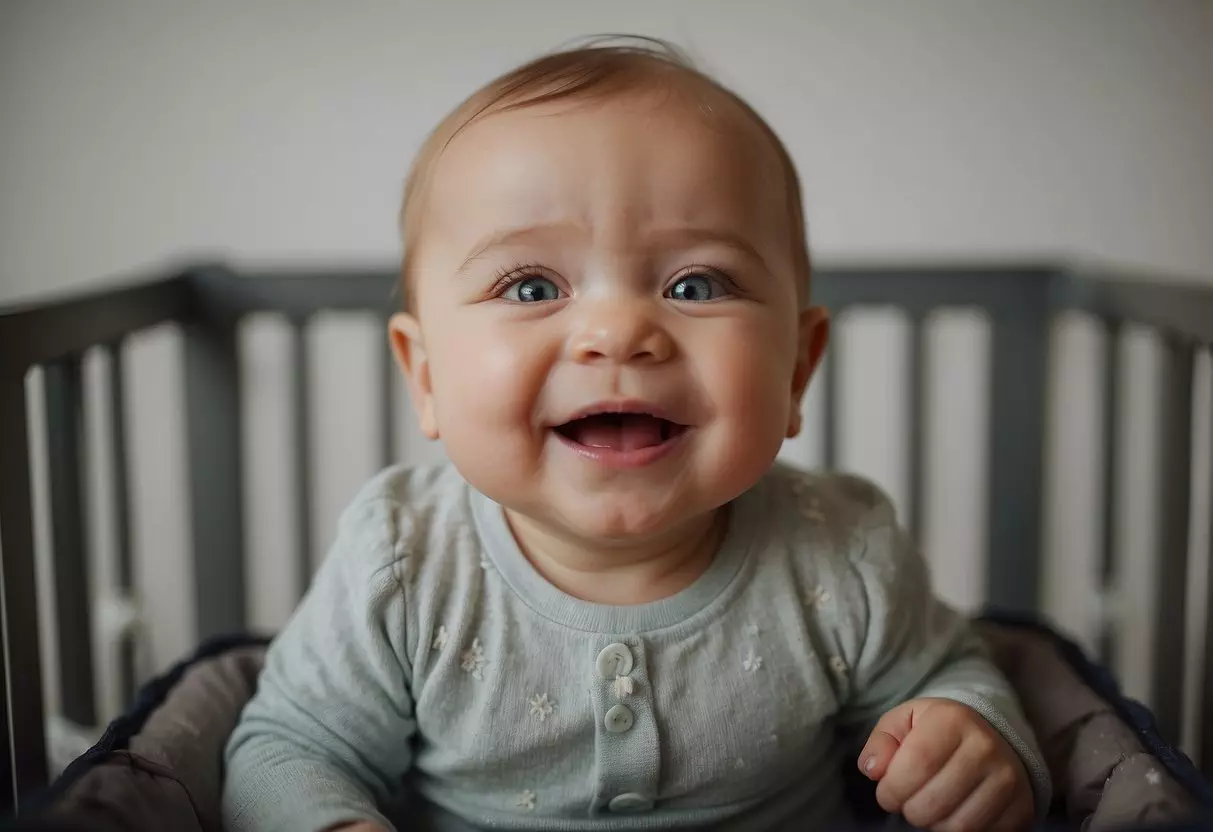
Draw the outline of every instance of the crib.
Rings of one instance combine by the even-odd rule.
[[[1,813],[10,814],[50,779],[46,727],[53,716],[84,727],[106,721],[97,709],[96,600],[90,587],[87,514],[81,497],[83,412],[82,363],[86,354],[102,354],[109,424],[111,509],[118,564],[112,593],[134,619],[139,607],[130,554],[131,514],[123,346],[130,336],[171,322],[181,329],[185,427],[196,635],[198,639],[247,631],[246,508],[240,392],[240,330],[252,316],[273,312],[291,327],[290,413],[295,472],[292,495],[302,559],[314,543],[307,519],[313,511],[309,374],[305,336],[310,321],[323,312],[360,312],[382,323],[399,304],[396,271],[389,269],[242,269],[203,263],[153,278],[0,310],[0,540],[3,616],[0,662]],[[1159,346],[1158,394],[1150,400],[1156,419],[1153,545],[1147,700],[1163,738],[1185,745],[1207,776],[1213,773],[1213,618],[1206,605],[1188,603],[1193,580],[1202,576],[1204,597],[1213,599],[1213,570],[1192,568],[1213,542],[1213,442],[1196,441],[1213,423],[1194,393],[1213,376],[1213,286],[1186,285],[1055,263],[950,263],[824,266],[814,276],[814,296],[840,321],[859,309],[894,309],[906,322],[904,347],[907,492],[904,517],[912,532],[920,531],[927,506],[921,485],[931,466],[921,441],[931,416],[923,393],[928,368],[923,349],[933,315],[944,309],[977,310],[988,329],[989,361],[985,441],[984,605],[1010,614],[1038,612],[1042,607],[1045,468],[1050,454],[1048,402],[1058,319],[1079,315],[1098,331],[1100,487],[1093,524],[1101,530],[1100,554],[1088,584],[1064,588],[1076,597],[1107,598],[1094,641],[1096,654],[1107,660],[1124,628],[1115,599],[1123,588],[1116,538],[1123,482],[1139,473],[1120,450],[1125,400],[1122,342],[1129,327],[1152,332]],[[48,660],[40,638],[33,507],[38,498],[48,507],[54,534],[49,547],[57,637]],[[823,466],[838,466],[839,436],[846,428],[837,405],[844,350],[839,342],[828,353],[819,391]],[[402,415],[391,388],[395,371],[384,344],[376,371],[379,387],[374,400],[380,461],[386,464],[401,456],[393,426]],[[126,697],[138,688],[133,627],[117,627],[119,674]],[[46,474],[39,486],[31,472],[31,417],[45,418]],[[47,713],[43,663],[51,660],[57,669],[59,714]],[[29,376],[40,373],[38,409]]]

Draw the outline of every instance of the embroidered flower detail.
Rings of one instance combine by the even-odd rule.
[[[844,659],[838,655],[830,659],[830,666],[833,671],[840,676],[847,676],[849,669]]]
[[[475,679],[479,680],[483,679],[482,671],[487,661],[485,657],[483,648],[479,642],[478,638],[474,638],[470,647],[463,651],[461,655],[461,668]]]
[[[809,605],[819,608],[831,601],[832,595],[823,587],[819,585],[810,593]]]
[[[757,637],[761,631],[757,624],[752,622],[745,625],[743,629],[744,634],[748,637],[753,638]]]
[[[764,660],[759,656],[756,655],[752,647],[748,653],[742,664],[744,670],[751,673],[755,672],[761,668]]]
[[[633,679],[629,676],[617,676],[612,685],[615,696],[620,699],[630,695],[634,692],[634,684]]]
[[[536,717],[540,722],[544,722],[554,711],[555,703],[550,700],[547,693],[532,695],[528,702],[530,709],[530,715]]]
[[[531,811],[535,810],[537,797],[536,793],[529,789],[520,792],[516,803],[516,807],[527,811]]]
[[[1145,775],[1148,784],[1152,786],[1157,786],[1161,784],[1161,775],[1157,770],[1152,768]]]
[[[446,645],[449,638],[449,634],[445,626],[440,625],[435,635],[431,644],[431,650],[442,650]]]
[[[817,500],[813,499],[802,509],[802,516],[810,522],[820,524],[826,522],[826,517]]]

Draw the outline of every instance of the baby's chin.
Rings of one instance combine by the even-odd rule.
[[[511,514],[552,534],[580,543],[589,548],[626,548],[643,544],[676,534],[679,538],[712,519],[733,496],[673,490],[662,493],[649,493],[642,490],[626,491],[596,490],[586,493],[573,488],[543,489],[526,497],[517,490],[498,499],[488,495],[507,509]]]
[[[562,500],[562,505],[545,510],[549,523],[558,523],[580,540],[606,547],[636,545],[665,536],[711,517],[720,506],[707,503],[697,505],[661,506],[634,498],[578,501]]]
[[[689,453],[635,470],[587,473],[585,461],[570,457],[550,458],[529,466],[505,453],[495,457],[484,453],[459,454],[459,448],[451,448],[451,461],[473,487],[511,513],[546,532],[593,548],[635,545],[671,534],[690,531],[758,482],[769,469],[774,457],[755,453],[754,443],[735,443],[710,454],[692,447]]]

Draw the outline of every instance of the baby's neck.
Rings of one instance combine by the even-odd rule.
[[[578,539],[513,512],[506,512],[509,524],[520,547],[537,571],[562,592],[584,601],[608,605],[623,606],[649,603],[669,597],[688,587],[703,574],[711,563],[724,535],[728,510],[723,508],[660,536],[635,543],[597,545]]]

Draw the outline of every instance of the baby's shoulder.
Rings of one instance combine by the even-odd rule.
[[[411,571],[418,569],[424,562],[428,553],[458,544],[471,524],[468,506],[468,485],[448,462],[425,466],[392,466],[378,473],[365,483],[345,509],[339,521],[338,537],[347,548],[351,545],[363,552],[378,552],[379,566],[394,564],[400,569]]]
[[[890,497],[880,486],[864,477],[850,473],[812,472],[781,462],[775,465],[763,484],[766,492],[762,499],[778,514],[789,520],[795,528],[806,524],[824,527],[829,530],[846,532],[859,531],[875,526],[896,524],[896,515]]]
[[[356,512],[363,507],[388,504],[402,506],[407,505],[421,511],[439,509],[450,501],[460,502],[465,498],[466,483],[448,461],[421,466],[395,465],[388,467],[371,477],[359,490],[351,502],[347,513]]]
[[[898,521],[896,509],[889,495],[873,481],[854,474],[806,471],[780,462],[772,471],[763,485],[762,503],[768,544],[775,552],[769,553],[767,562],[787,560],[795,577],[815,585],[828,579],[866,584],[873,580],[895,579],[914,554]]]

